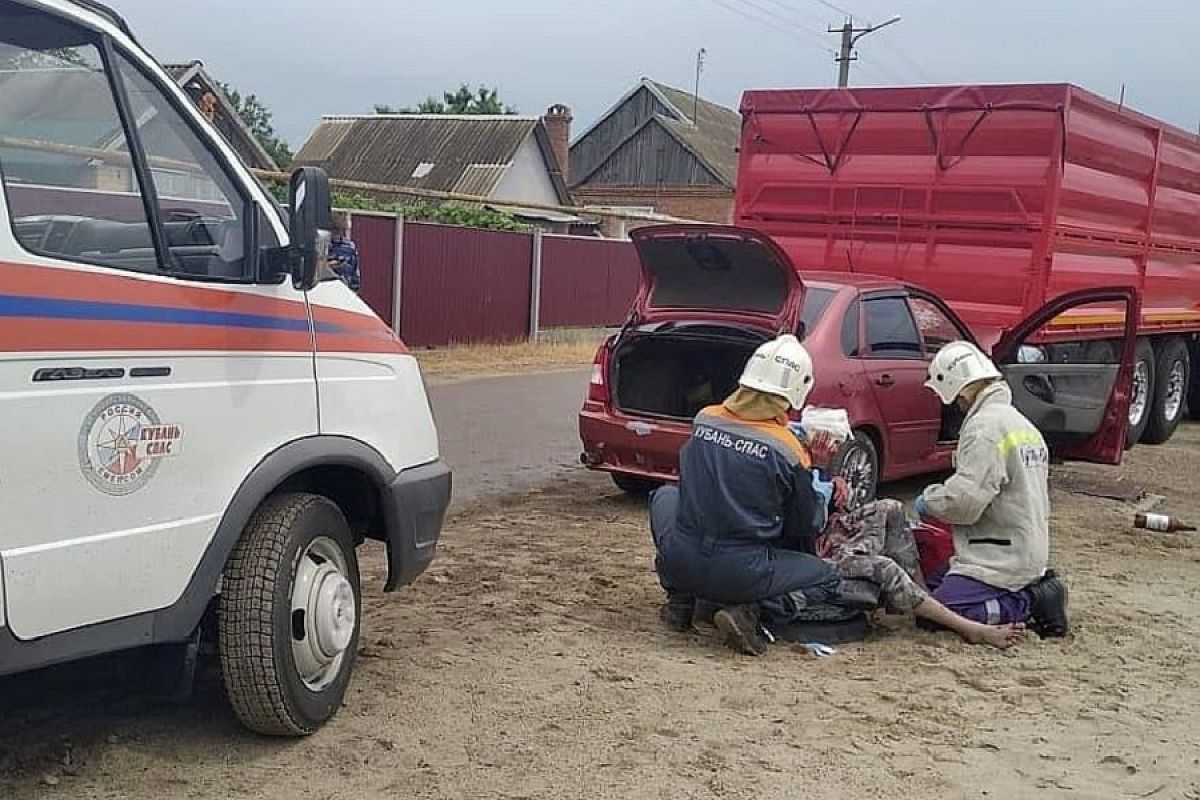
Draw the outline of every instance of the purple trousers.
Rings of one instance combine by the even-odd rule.
[[[962,575],[947,575],[943,572],[932,577],[927,576],[927,584],[932,590],[932,596],[949,609],[963,617],[981,623],[993,625],[1028,621],[1030,614],[1030,603],[1028,593],[1024,590],[1013,592],[991,586],[983,582]]]

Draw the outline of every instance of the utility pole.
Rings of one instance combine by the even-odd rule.
[[[858,40],[869,34],[900,21],[900,17],[896,16],[878,25],[868,25],[862,28],[854,27],[853,20],[849,18],[841,28],[829,28],[827,32],[841,35],[841,46],[840,53],[835,59],[839,65],[838,78],[838,88],[844,88],[849,85],[850,63],[858,58],[854,52],[854,47]]]
[[[700,84],[702,71],[706,54],[706,49],[702,47],[698,50],[696,60],[696,74],[694,98],[693,124],[698,126],[698,111],[700,91]]]

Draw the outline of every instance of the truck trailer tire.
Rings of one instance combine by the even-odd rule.
[[[1157,351],[1153,397],[1148,416],[1148,423],[1140,441],[1150,444],[1161,444],[1170,439],[1182,418],[1190,384],[1190,360],[1186,342],[1178,337],[1169,337],[1161,341]]]
[[[880,471],[880,462],[877,449],[871,436],[864,431],[854,431],[854,436],[846,442],[836,456],[831,466],[831,474],[845,478],[851,489],[850,507],[857,507],[874,500],[877,495]]]
[[[1131,448],[1141,441],[1149,423],[1154,399],[1155,375],[1155,353],[1148,339],[1138,339],[1135,356],[1133,382],[1130,401],[1129,424],[1126,447]]]
[[[357,653],[360,611],[359,575],[353,538],[339,507],[319,495],[291,493],[269,497],[254,513],[223,574],[219,610],[219,645],[224,684],[232,708],[245,727],[268,736],[304,736],[314,732],[340,709]]]
[[[1200,421],[1200,373],[1192,369],[1190,376],[1190,381],[1186,413],[1189,419],[1193,421]],[[1189,346],[1190,361],[1195,361],[1200,358],[1200,343],[1192,341]]]

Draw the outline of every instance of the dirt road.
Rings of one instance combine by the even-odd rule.
[[[195,701],[176,709],[151,701],[127,667],[90,664],[31,679],[0,681],[0,798],[346,798],[802,798],[1139,798],[1200,800],[1200,620],[1200,536],[1131,532],[1132,505],[1055,491],[1054,558],[1072,587],[1074,634],[1064,641],[1028,640],[1006,653],[967,646],[952,637],[916,631],[905,619],[882,617],[872,638],[820,661],[785,645],[756,660],[735,656],[704,635],[671,635],[657,621],[658,594],[643,507],[615,494],[604,477],[573,471],[550,489],[475,509],[450,521],[439,558],[426,577],[397,596],[367,598],[362,658],[344,710],[326,730],[304,741],[266,741],[242,734],[225,709],[211,670]],[[1127,475],[1166,499],[1165,508],[1188,519],[1200,520],[1200,425],[1181,431],[1168,446],[1135,448],[1121,470],[1074,468],[1085,475]],[[377,586],[382,564],[374,553],[363,564],[370,586]]]
[[[578,463],[580,448],[576,418],[587,389],[589,370],[574,369],[565,371],[497,377],[463,381],[430,380],[429,392],[440,434],[443,456],[454,470],[454,508],[463,508],[485,498],[539,486]]]

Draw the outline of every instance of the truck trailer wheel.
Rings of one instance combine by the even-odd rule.
[[[1170,439],[1181,420],[1190,384],[1190,360],[1186,342],[1176,337],[1171,337],[1164,340],[1158,349],[1155,370],[1153,399],[1148,416],[1148,422],[1141,441],[1151,444],[1161,444]]]
[[[856,508],[874,500],[877,494],[880,470],[880,465],[877,449],[870,435],[863,431],[855,431],[853,437],[844,444],[831,465],[831,474],[845,478],[851,489],[850,507]]]
[[[233,710],[245,727],[264,735],[301,736],[313,733],[339,710],[358,650],[360,608],[359,575],[353,539],[341,511],[328,499],[312,494],[283,494],[267,499],[252,517],[223,574],[219,611],[219,642],[224,684]]]
[[[1193,421],[1200,421],[1200,374],[1193,370],[1191,373],[1187,403],[1187,414],[1189,419]],[[1197,342],[1193,341],[1189,347],[1190,360],[1195,360],[1200,357],[1200,346]]]
[[[1155,354],[1150,342],[1145,339],[1138,339],[1136,350],[1129,413],[1129,424],[1126,447],[1131,448],[1142,439],[1150,420],[1154,397],[1155,375]]]

